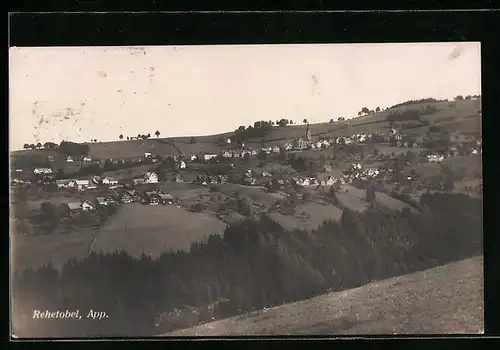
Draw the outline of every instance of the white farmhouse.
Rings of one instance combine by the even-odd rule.
[[[217,157],[217,155],[215,154],[204,154],[204,160],[207,161],[208,161]]]
[[[441,155],[428,155],[427,157],[429,162],[440,162],[445,158]]]
[[[81,209],[84,211],[94,211],[96,209],[96,205],[88,200],[86,200],[81,203]]]
[[[144,182],[149,183],[158,183],[158,175],[154,172],[147,172],[144,177]]]
[[[35,175],[44,174],[52,174],[53,172],[52,168],[48,168],[48,167],[46,168],[35,168],[33,172]]]
[[[118,184],[118,181],[111,177],[104,177],[106,178],[102,179],[102,183],[106,185],[113,185]]]

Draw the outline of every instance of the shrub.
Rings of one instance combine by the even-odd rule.
[[[205,206],[201,203],[196,203],[191,206],[191,211],[196,212],[202,212],[205,208]]]
[[[414,120],[419,121],[420,119],[420,112],[417,110],[407,110],[401,113],[399,112],[394,112],[388,115],[386,119],[388,121],[394,122],[395,121],[403,121]]]

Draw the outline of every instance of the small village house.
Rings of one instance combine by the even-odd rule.
[[[307,148],[307,142],[301,137],[295,140],[294,141],[294,148],[298,150],[302,150]]]
[[[92,160],[90,156],[86,156],[83,158],[83,162],[91,162]]]
[[[71,181],[72,180],[67,179],[58,179],[60,180],[56,180],[56,186],[59,188],[66,188],[70,186],[68,186]]]
[[[144,158],[148,159],[152,158],[152,153],[150,152],[145,152],[144,154]]]
[[[55,183],[53,176],[48,175],[44,175],[38,182],[39,184],[46,185],[50,185]]]
[[[96,205],[89,200],[87,199],[81,203],[81,207],[83,211],[95,211],[96,209]]]
[[[14,178],[15,179],[11,179],[11,185],[15,185],[13,186],[25,184],[29,183],[29,181],[25,181],[20,179]]]
[[[208,154],[204,154],[203,157],[205,161],[209,161],[216,158],[218,156],[215,154],[206,153]]]
[[[331,186],[335,184],[337,180],[335,177],[331,176],[320,176],[319,178],[318,176],[317,182],[319,185],[324,187],[327,186]]]
[[[72,156],[68,156],[66,159],[66,162],[73,162],[74,160]]]
[[[112,196],[106,195],[108,196],[102,196],[96,197],[96,201],[99,205],[104,206],[112,205],[117,204],[117,202]]]
[[[440,162],[445,159],[444,158],[442,155],[433,154],[427,156],[428,162]]]
[[[138,179],[133,179],[133,183],[134,185],[138,185],[146,183],[146,182],[145,178],[136,178]]]
[[[144,182],[147,183],[157,183],[159,182],[158,175],[154,172],[147,172],[144,177]]]
[[[138,202],[141,200],[141,196],[139,192],[137,190],[133,189],[131,190],[124,190],[120,191],[120,195],[119,198],[122,203],[125,203]]]
[[[180,169],[184,169],[186,168],[186,164],[182,159],[179,163],[179,167]]]
[[[80,202],[70,202],[72,203],[67,203],[70,213],[70,216],[79,215],[82,210],[82,203]]]
[[[53,169],[49,167],[46,167],[42,168],[36,168],[33,170],[33,174],[37,175],[44,174],[51,174],[53,173]]]
[[[197,160],[197,156],[193,154],[193,155],[190,156],[190,160],[193,161]]]
[[[160,191],[149,191],[145,192],[142,199],[142,203],[145,204],[155,205],[156,204],[172,204],[174,200],[173,196],[170,194],[166,193],[162,190],[158,190]]]
[[[179,183],[183,183],[184,181],[184,179],[181,174],[177,174],[173,177],[172,182]]]
[[[261,176],[264,177],[270,177],[273,175],[268,171],[264,170],[263,172],[262,170]]]
[[[109,185],[113,185],[118,184],[118,181],[111,177],[106,177],[102,179],[102,184]]]
[[[226,158],[230,158],[232,157],[232,153],[229,151],[227,150],[222,153],[222,157]]]
[[[273,146],[272,148],[272,152],[275,153],[279,153],[280,151],[280,147],[278,146]]]
[[[91,183],[90,182],[88,179],[76,179],[75,182],[78,187],[82,187],[87,186]]]
[[[229,137],[225,139],[225,141],[227,144],[231,144],[231,137],[230,139]]]

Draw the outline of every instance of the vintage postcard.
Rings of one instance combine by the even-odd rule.
[[[444,43],[164,46],[138,47],[11,47],[9,53],[9,91],[11,314],[11,335],[16,338],[37,338],[187,336],[438,334],[482,333],[484,328],[482,220],[481,56],[479,42]]]

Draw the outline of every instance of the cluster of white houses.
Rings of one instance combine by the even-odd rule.
[[[82,212],[95,212],[101,207],[113,205],[126,204],[136,202],[149,205],[168,204],[173,204],[175,198],[170,194],[165,192],[161,189],[140,192],[134,189],[130,189],[116,188],[117,189],[112,189],[106,194],[98,196],[93,199],[88,198],[81,201],[66,203],[70,211],[71,215],[79,214]]]

